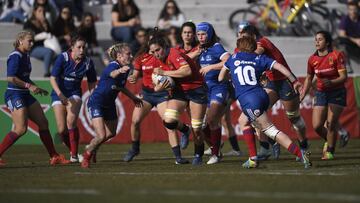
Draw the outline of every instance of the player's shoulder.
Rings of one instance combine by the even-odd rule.
[[[19,51],[15,50],[11,52],[8,56],[9,59],[18,59],[22,58],[23,54]]]

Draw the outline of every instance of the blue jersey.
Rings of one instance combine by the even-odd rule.
[[[248,53],[240,52],[233,55],[227,61],[224,66],[231,72],[232,82],[235,89],[235,93],[236,97],[240,103],[242,110],[251,122],[255,120],[264,113],[268,109],[269,105],[269,98],[267,94],[260,84],[259,79],[263,72],[267,70],[271,70],[273,65],[276,61],[264,55],[258,55],[254,53]]]
[[[199,63],[202,68],[206,67],[206,66],[219,63],[224,56],[228,53],[223,47],[220,43],[215,43],[215,44],[204,51],[200,54],[199,59]],[[220,72],[220,70],[210,70],[205,76],[205,80],[208,87],[210,88],[215,85],[219,84],[218,80],[218,76]]]
[[[259,79],[263,73],[267,70],[271,70],[272,67],[276,61],[270,58],[265,55],[259,55],[252,53],[238,52],[240,53],[233,54],[227,61],[224,65],[231,73],[232,82],[235,89],[236,98],[238,98],[244,94],[251,91],[256,90],[263,89],[259,82]]]
[[[30,78],[30,74],[32,69],[29,54],[25,53],[21,53],[20,51],[15,50],[8,56],[7,63],[7,77],[17,77],[21,80],[25,82],[30,83],[31,82]],[[8,83],[8,87],[7,89],[11,90],[24,91],[28,91],[28,89],[23,88],[16,85],[12,83]]]
[[[96,82],[97,79],[93,61],[89,57],[85,57],[81,62],[77,63],[71,58],[71,52],[64,52],[58,56],[55,62],[51,75],[55,77],[58,85],[60,89],[65,95],[72,94],[81,95],[81,82],[84,76],[88,77],[87,78],[88,82]]]
[[[89,99],[89,103],[99,105],[103,107],[113,107],[118,94],[121,88],[125,87],[128,75],[130,71],[125,72],[127,73],[119,74],[116,78],[112,78],[110,75],[111,72],[120,68],[121,68],[121,66],[118,62],[114,61],[112,61],[104,70],[100,78],[99,82],[97,86],[90,97]]]

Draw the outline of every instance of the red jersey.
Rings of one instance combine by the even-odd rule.
[[[134,59],[134,63],[133,61],[134,69],[142,73],[142,79],[143,87],[153,90],[154,88],[152,81],[152,77],[151,76],[153,72],[153,69],[156,68],[160,67],[161,65],[160,61],[157,58],[150,54],[146,53],[145,53]]]
[[[325,56],[319,56],[315,53],[316,54],[311,55],[308,61],[307,73],[311,75],[315,74],[317,78],[317,82],[316,86],[319,91],[327,91],[344,87],[344,83],[333,86],[329,87],[325,87],[321,79],[327,79],[331,80],[336,78],[340,76],[338,72],[342,71],[346,71],[345,64],[344,56],[342,52],[339,52],[335,50],[334,50],[330,52]]]
[[[273,59],[284,66],[289,70],[290,70],[290,68],[287,63],[283,55],[279,49],[267,38],[266,37],[262,37],[257,41],[257,45],[263,48],[264,50],[264,54]],[[285,76],[280,72],[274,69],[266,71],[266,75],[270,81],[283,80],[288,78]]]
[[[186,51],[179,47],[175,48],[171,48],[169,54],[166,59],[165,63],[167,67],[162,69],[175,70],[179,69],[182,67],[188,65],[190,66],[192,73],[191,75],[183,78],[174,78],[175,81],[178,86],[181,90],[185,91],[197,88],[203,85],[203,79],[199,72],[200,67],[197,63],[184,53]]]

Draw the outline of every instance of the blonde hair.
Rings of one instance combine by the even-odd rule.
[[[122,53],[126,48],[130,49],[130,48],[129,44],[125,43],[120,43],[113,45],[109,48],[107,52],[109,56],[112,60],[115,60],[117,58],[117,54],[120,53]]]
[[[257,44],[254,38],[249,36],[245,36],[240,38],[237,40],[237,47],[240,52],[247,52],[252,53],[256,50],[257,46]]]
[[[14,48],[18,48],[20,44],[20,40],[23,40],[26,36],[30,35],[33,39],[34,36],[32,32],[30,31],[25,30],[20,32],[16,35],[16,39],[14,43],[13,44]]]

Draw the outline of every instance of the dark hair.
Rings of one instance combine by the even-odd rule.
[[[139,34],[141,32],[145,32],[143,33],[147,34],[147,30],[145,28],[141,27],[137,29],[135,33],[135,36]]]
[[[326,43],[328,43],[328,44],[327,48],[330,49],[332,49],[332,45],[333,41],[331,34],[327,31],[321,30],[322,31],[318,31],[316,34],[316,35],[321,34],[324,38]]]
[[[148,53],[149,52],[149,48],[150,44],[149,43],[150,39],[151,39],[155,36],[160,36],[160,35],[164,37],[165,37],[165,36],[164,32],[159,30],[158,27],[154,27],[153,29],[147,31],[146,38],[146,43],[140,47],[140,48],[136,54],[135,57],[136,58],[144,54],[144,53]]]
[[[167,6],[169,3],[173,3],[175,8],[175,12],[174,15],[178,16],[181,12],[176,2],[177,1],[172,0],[168,0],[164,5],[164,6],[161,11],[159,16],[158,20],[161,19],[168,20],[172,17],[168,14],[167,10]]]
[[[194,47],[198,45],[198,41],[196,39],[196,25],[192,22],[188,21],[188,22],[183,23],[180,29],[180,35],[182,35],[182,33],[185,27],[190,27],[194,34],[193,40],[191,44],[192,47]],[[184,42],[181,36],[180,39],[181,37],[181,42],[183,46],[184,44]]]
[[[165,36],[161,33],[155,33],[151,39],[149,40],[148,45],[149,47],[154,44],[157,44],[161,47],[165,49],[170,47],[170,43],[168,41],[166,36]]]
[[[125,4],[124,5],[123,0],[118,0],[117,4],[119,16],[119,19],[121,19],[127,16],[128,15],[126,11]],[[128,5],[130,6],[131,10],[129,16],[134,15],[134,14],[139,12],[139,9],[133,0],[128,0]]]
[[[237,44],[237,49],[241,52],[245,52],[252,53],[256,50],[257,46],[257,44],[254,38],[250,36],[244,36],[246,37],[239,38],[237,41],[236,46]]]
[[[84,41],[86,44],[86,39],[78,34],[79,33],[73,33],[71,36],[71,46],[74,46],[77,41]]]
[[[241,32],[241,33],[245,33],[251,36],[256,36],[257,39],[262,37],[259,31],[256,27],[257,26],[251,25],[247,25],[249,26],[245,26]]]
[[[350,6],[354,6],[358,8],[358,4],[354,1],[351,1],[347,3],[348,8]]]

